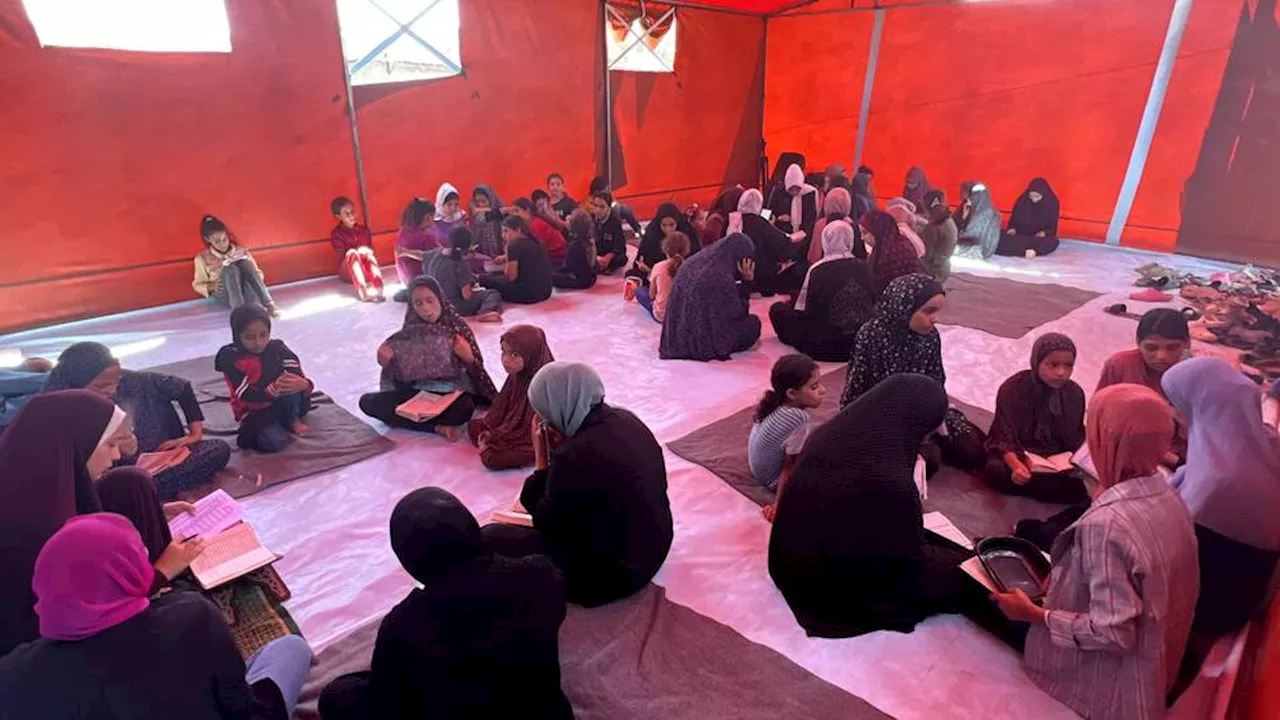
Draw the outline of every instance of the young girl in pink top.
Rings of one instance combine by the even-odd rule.
[[[685,233],[677,231],[663,238],[661,249],[667,258],[654,265],[649,276],[650,283],[648,287],[641,285],[635,289],[635,299],[642,306],[660,323],[664,320],[667,303],[676,274],[691,250],[691,241]]]

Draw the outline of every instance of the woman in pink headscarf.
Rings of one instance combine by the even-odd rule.
[[[141,537],[126,517],[108,513],[93,513],[72,518],[45,543],[35,562],[33,584],[41,639],[21,646],[0,660],[0,690],[7,716],[30,718],[123,717],[146,720],[164,718],[289,717],[310,667],[311,652],[298,635],[275,640],[249,658],[247,670],[220,610],[197,593],[180,591],[150,599],[155,571]]]
[[[1166,697],[1175,682],[1190,630],[1199,587],[1199,572],[1195,535],[1189,510],[1157,469],[1169,450],[1174,428],[1173,412],[1160,394],[1140,385],[1119,384],[1095,393],[1087,421],[1087,443],[1098,472],[1098,490],[1091,507],[1054,541],[1047,595],[1039,606],[1020,590],[994,595],[1003,614],[1027,630],[1023,660],[1029,675],[1040,688],[1082,716],[1102,720],[1165,717]]]

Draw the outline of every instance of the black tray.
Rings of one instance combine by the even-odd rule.
[[[1016,588],[1026,593],[1033,601],[1038,602],[1043,598],[1047,590],[1050,568],[1049,563],[1037,547],[1024,539],[1010,536],[1000,536],[981,539],[975,549],[983,567],[997,588],[1002,592],[1009,592]]]

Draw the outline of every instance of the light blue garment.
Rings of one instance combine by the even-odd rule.
[[[1189,424],[1187,462],[1170,481],[1191,511],[1195,523],[1234,540],[1262,550],[1280,550],[1280,454],[1280,438],[1265,425],[1262,416],[1260,387],[1218,358],[1194,358],[1177,364],[1165,372],[1161,381],[1167,397]]]
[[[532,408],[546,424],[568,437],[572,437],[580,428],[589,413],[604,400],[604,388],[602,380],[594,370],[585,364],[556,361],[543,366],[535,375],[529,385],[528,396]]]
[[[771,491],[776,491],[780,475],[788,455],[799,455],[807,436],[811,415],[805,410],[784,404],[776,409],[762,421],[753,424],[748,440],[748,454],[749,466],[758,482]]]
[[[246,681],[252,685],[264,679],[270,679],[280,691],[287,708],[288,717],[292,717],[296,704],[309,673],[313,657],[311,650],[306,641],[298,635],[288,635],[272,641],[251,655],[246,662]]]
[[[0,369],[0,434],[4,431],[17,413],[32,396],[40,392],[48,377],[48,373],[42,373],[8,369]]]

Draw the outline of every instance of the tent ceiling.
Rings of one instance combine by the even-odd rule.
[[[711,8],[716,8],[762,15],[769,15],[789,8],[798,4],[800,0],[690,0],[683,2],[677,1],[671,4],[697,6]]]

